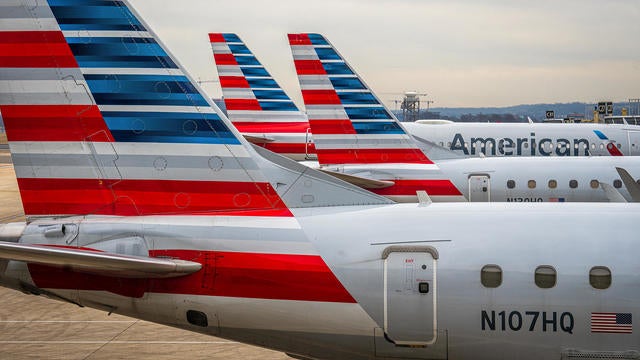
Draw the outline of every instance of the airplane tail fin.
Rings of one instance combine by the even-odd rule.
[[[295,160],[307,160],[315,157],[315,152],[309,129],[308,119],[298,108],[246,45],[237,34],[229,33],[210,33],[209,37],[219,77],[228,116],[235,126],[249,141]]]
[[[192,214],[215,214],[239,211],[279,216],[290,216],[290,207],[364,203],[386,203],[373,195],[326,179],[325,175],[288,168],[286,163],[277,165],[259,156],[230,124],[223,114],[204,94],[155,35],[126,1],[47,0],[10,0],[1,5],[0,42],[0,108],[5,126],[24,208],[27,216]],[[300,180],[318,184],[308,198],[316,201],[302,201]],[[352,195],[342,200],[319,190],[334,187]]]
[[[417,191],[426,191],[431,197],[445,201],[465,201],[464,196],[449,179],[445,178],[437,165],[427,156],[394,116],[328,41],[321,34],[288,34],[304,102],[306,107],[319,161],[322,166],[336,166],[349,165],[365,177],[385,181],[392,181],[394,186],[370,188],[374,192],[398,201],[407,202],[418,201]]]
[[[431,160],[422,152],[392,114],[328,41],[321,34],[289,34],[289,40],[292,50],[295,65],[316,146],[319,162],[324,165],[335,164],[407,163],[420,164],[432,164]]]

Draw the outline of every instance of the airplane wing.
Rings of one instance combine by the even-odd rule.
[[[261,137],[249,135],[243,135],[246,140],[254,144],[260,144],[269,143],[275,141],[274,139],[265,137]]]
[[[625,186],[629,192],[632,198],[632,202],[640,202],[640,184],[636,183],[632,176],[625,169],[620,167],[615,167],[622,180]]]
[[[600,182],[600,186],[605,193],[610,202],[626,203],[627,201],[622,195],[619,191],[609,184]]]
[[[380,189],[389,187],[395,184],[393,181],[378,180],[361,177],[323,169],[317,169],[323,172],[344,181],[360,187],[366,189]]]
[[[44,265],[64,267],[80,272],[108,276],[112,276],[132,278],[163,278],[184,276],[197,271],[203,266],[199,263],[175,259],[153,258],[149,257],[131,256],[73,248],[14,243],[0,241],[0,258]]]

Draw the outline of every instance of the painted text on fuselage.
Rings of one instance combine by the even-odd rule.
[[[455,134],[450,146],[450,149],[454,151],[461,151],[466,155],[474,155],[477,153],[482,153],[486,155],[521,156],[588,156],[590,143],[586,138],[574,139],[567,139],[563,138],[553,139],[547,138],[537,139],[533,131],[528,138],[497,138],[488,137],[484,138],[478,137],[471,137],[467,142],[459,132]]]

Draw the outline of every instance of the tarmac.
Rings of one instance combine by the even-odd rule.
[[[57,301],[0,287],[0,359],[139,359],[152,359],[156,360],[181,358],[196,359],[255,359],[274,360],[291,359],[283,353],[169,327],[114,314],[110,315],[104,312]],[[0,148],[0,222],[24,221],[24,216],[13,168],[7,151]]]

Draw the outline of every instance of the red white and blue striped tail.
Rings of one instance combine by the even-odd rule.
[[[320,163],[324,165],[333,164],[411,163],[431,164],[432,163],[413,141],[392,114],[322,35],[316,34],[289,34],[289,40],[292,50],[295,64]]]
[[[346,169],[351,168],[354,173],[381,174],[374,179],[393,182],[393,186],[370,190],[376,193],[398,201],[417,201],[416,192],[422,190],[438,201],[465,201],[464,197],[451,181],[444,176],[438,166],[431,161],[393,115],[329,42],[321,34],[289,34],[289,40],[301,89],[316,147],[319,163],[327,168]]]
[[[296,160],[304,160],[315,159],[315,151],[307,117],[298,108],[251,51],[237,35],[232,33],[210,33],[209,37],[223,94],[228,117],[237,129],[250,141],[272,151]]]
[[[216,106],[204,94],[126,1],[90,0],[6,0],[0,6],[0,105],[26,216],[109,215],[140,215],[163,214],[190,215],[227,214],[292,216],[282,195],[296,184],[282,179],[271,180],[264,175],[283,177],[284,172],[262,170],[274,164],[257,155]],[[320,199],[319,194],[311,194],[309,198]],[[289,200],[290,206],[299,206],[295,201]]]

